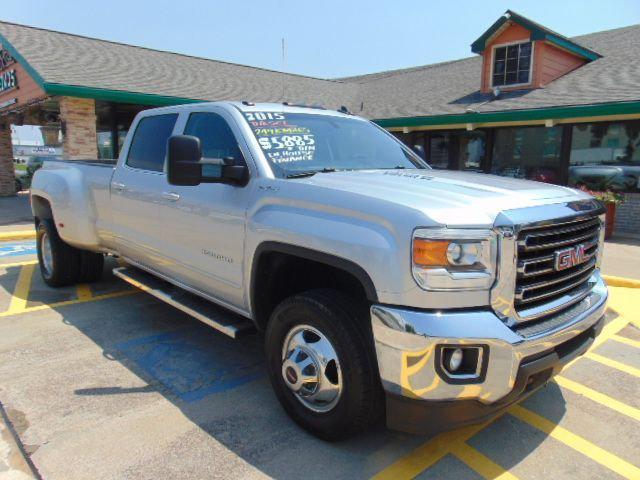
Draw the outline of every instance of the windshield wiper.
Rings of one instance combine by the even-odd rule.
[[[291,173],[286,175],[285,178],[289,179],[294,178],[300,178],[309,177],[314,175],[317,173],[329,173],[337,171],[335,168],[322,168],[324,169],[299,172]]]

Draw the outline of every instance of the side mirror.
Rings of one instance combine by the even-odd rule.
[[[184,135],[176,135],[169,138],[168,145],[168,163],[167,170],[169,183],[173,185],[194,186],[203,183],[224,183],[238,185],[246,185],[248,177],[248,169],[244,164],[236,165],[238,159],[232,157],[218,158],[203,158],[199,137]]]
[[[191,186],[199,185],[202,181],[202,167],[200,163],[202,156],[200,140],[196,136],[177,135],[169,137],[167,151],[167,169],[168,181],[170,185]]]

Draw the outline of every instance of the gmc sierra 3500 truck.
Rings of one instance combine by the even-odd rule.
[[[324,439],[352,436],[385,413],[388,427],[409,432],[433,432],[487,420],[547,382],[565,363],[585,352],[602,327],[608,293],[599,273],[604,234],[602,206],[585,193],[564,187],[475,173],[434,170],[385,130],[368,121],[343,112],[278,104],[215,102],[146,110],[136,116],[117,163],[93,161],[49,161],[36,173],[31,190],[40,268],[44,279],[51,287],[95,280],[102,274],[104,254],[119,256],[127,264],[113,270],[116,275],[231,336],[256,331],[264,334],[269,377],[281,405],[296,422]]]

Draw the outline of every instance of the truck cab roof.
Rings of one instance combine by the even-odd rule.
[[[351,114],[335,110],[328,109],[321,106],[310,106],[285,103],[265,102],[255,103],[247,101],[217,101],[213,102],[203,102],[170,106],[152,109],[147,111],[149,115],[171,112],[195,110],[207,110],[208,108],[219,107],[230,109],[234,109],[242,113],[253,112],[274,112],[323,115],[350,118],[360,118]]]

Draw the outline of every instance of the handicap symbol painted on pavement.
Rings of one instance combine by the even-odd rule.
[[[10,243],[6,243],[0,244],[0,258],[19,256],[26,255],[33,255],[37,253],[35,241],[28,241],[30,242]]]
[[[193,329],[185,329],[148,336],[127,341],[117,344],[116,348],[133,361],[146,373],[160,382],[182,400],[186,402],[194,402],[213,394],[229,391],[265,376],[261,348],[253,349],[245,345],[235,345],[227,339],[215,339],[215,333],[209,335],[203,332],[207,327],[197,327]]]

